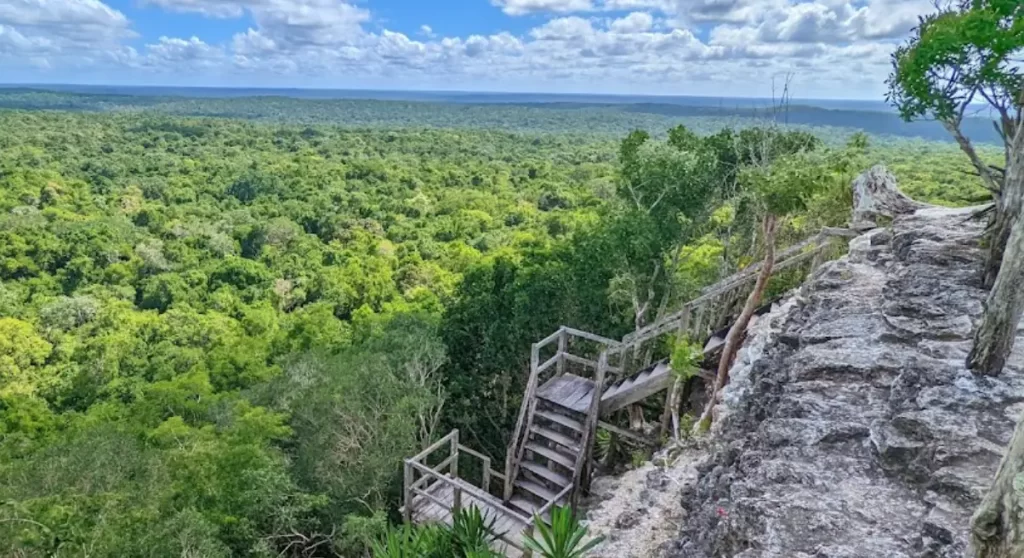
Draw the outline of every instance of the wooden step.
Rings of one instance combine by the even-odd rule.
[[[510,505],[528,517],[532,518],[537,510],[542,507],[523,497],[519,496],[513,496],[509,501]]]
[[[551,422],[556,423],[571,429],[582,434],[583,428],[582,423],[562,414],[555,412],[551,412],[537,409],[535,412],[535,416],[539,416]]]
[[[556,485],[561,489],[567,486],[571,483],[571,478],[554,471],[538,463],[528,461],[524,461],[520,464],[522,468]]]
[[[538,443],[527,443],[526,450],[530,451],[564,467],[570,470],[575,469],[575,458],[553,449],[544,446]]]
[[[536,513],[544,504],[538,504],[528,499],[521,496],[513,496],[509,503],[512,507],[528,517],[532,520],[535,516]],[[550,524],[551,519],[550,510],[543,514],[544,521]]]
[[[613,393],[621,393],[629,389],[632,385],[631,379],[627,379],[612,387],[614,388],[607,391],[602,395],[602,399],[607,397]]]
[[[546,503],[554,499],[558,494],[552,491],[539,483],[524,479],[519,479],[515,481],[515,486],[524,490],[542,499]]]
[[[613,391],[609,391],[602,395],[601,402],[601,411],[602,415],[613,412],[626,406],[640,401],[670,387],[673,383],[670,365],[666,362],[660,362],[645,371],[647,375],[642,381],[632,382],[628,380],[617,389]],[[638,375],[636,379],[640,379],[642,375]]]
[[[535,424],[530,427],[532,432],[575,452],[579,452],[579,446],[576,440],[554,431]]]

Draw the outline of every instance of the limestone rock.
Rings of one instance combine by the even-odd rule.
[[[662,555],[679,558],[786,558],[963,557],[967,551],[970,516],[991,480],[1024,404],[1024,343],[1020,343],[1003,374],[994,378],[972,376],[963,362],[985,296],[977,277],[985,253],[978,243],[985,224],[969,218],[973,211],[923,207],[898,193],[889,174],[877,166],[859,179],[864,193],[856,202],[860,216],[894,216],[891,228],[873,230],[851,241],[849,255],[818,270],[792,299],[779,306],[752,331],[720,400],[710,455],[699,467],[697,481],[680,489],[677,497],[685,519],[674,541],[661,546]]]
[[[909,198],[899,190],[896,178],[883,165],[876,165],[856,178],[853,183],[854,206],[853,215],[854,228],[863,230],[873,228],[878,217],[885,217],[892,218],[898,215],[910,213],[926,206]]]

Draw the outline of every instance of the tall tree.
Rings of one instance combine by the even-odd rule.
[[[1024,195],[1024,80],[1020,73],[1020,57],[1024,49],[1024,6],[1017,0],[960,0],[941,7],[938,12],[922,19],[913,37],[893,54],[893,72],[889,79],[889,99],[907,121],[929,116],[939,120],[956,140],[993,196],[995,201],[988,254],[983,276],[984,286],[992,288],[986,304],[986,311],[975,338],[975,346],[968,358],[968,366],[977,373],[994,375],[1000,372],[1012,346],[1016,328],[1024,308],[1024,296],[1020,296],[1018,286],[1024,278],[1024,230],[1018,230]],[[1004,166],[1000,168],[985,162],[963,130],[964,117],[973,109],[989,109],[997,115],[995,125],[1004,143]]]
[[[710,426],[718,394],[728,381],[732,362],[742,343],[746,330],[755,311],[760,304],[772,273],[775,262],[775,246],[777,235],[788,217],[805,209],[812,196],[830,181],[835,170],[843,170],[841,161],[833,161],[826,156],[805,152],[785,156],[773,161],[762,161],[744,168],[739,174],[739,181],[745,191],[753,198],[761,213],[761,235],[764,251],[764,255],[754,288],[748,296],[740,313],[727,334],[715,381],[704,410],[694,429],[698,433],[704,431]]]

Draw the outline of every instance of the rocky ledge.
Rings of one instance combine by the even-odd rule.
[[[1024,405],[1024,343],[1020,340],[1007,368],[999,378],[975,377],[964,366],[974,322],[980,317],[984,295],[978,277],[984,255],[979,243],[984,223],[971,219],[971,210],[927,208],[896,218],[890,227],[874,229],[851,241],[849,256],[821,267],[792,299],[761,320],[738,359],[719,407],[713,446],[691,481],[677,490],[681,504],[679,534],[657,551],[663,557],[837,558],[963,557],[967,551],[969,519],[993,476]]]

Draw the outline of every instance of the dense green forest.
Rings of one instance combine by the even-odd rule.
[[[942,142],[952,141],[945,129],[937,122],[905,122],[895,113],[867,110],[831,109],[795,104],[758,107],[735,107],[675,104],[660,102],[599,103],[595,102],[536,102],[514,101],[483,103],[470,100],[462,102],[429,102],[402,100],[346,99],[299,99],[280,96],[256,96],[236,98],[186,97],[171,95],[135,95],[8,88],[0,88],[0,108],[21,109],[49,109],[91,112],[156,112],[170,115],[226,117],[281,123],[321,124],[326,123],[358,127],[392,128],[419,127],[499,130],[530,133],[584,133],[591,136],[620,137],[635,129],[646,129],[658,135],[679,124],[708,134],[724,127],[740,128],[761,125],[766,118],[776,118],[791,125],[811,129],[831,144],[841,144],[854,133],[862,131],[877,137],[912,138]],[[988,118],[964,118],[964,132],[976,142],[997,144],[1001,141]]]
[[[758,257],[757,220],[761,207],[783,199],[790,210],[782,238],[789,241],[848,218],[849,179],[871,163],[884,162],[899,175],[909,195],[939,203],[964,204],[988,198],[966,162],[950,144],[879,141],[856,135],[847,143],[788,129],[728,130],[699,136],[684,128],[656,128],[611,138],[582,134],[521,134],[483,130],[347,128],[177,116],[147,111],[112,113],[0,111],[0,490],[0,554],[16,556],[263,556],[284,555],[361,556],[397,506],[402,460],[442,432],[458,426],[469,443],[500,461],[518,407],[530,344],[564,323],[615,338],[654,316],[639,311],[638,301],[680,300]]]

